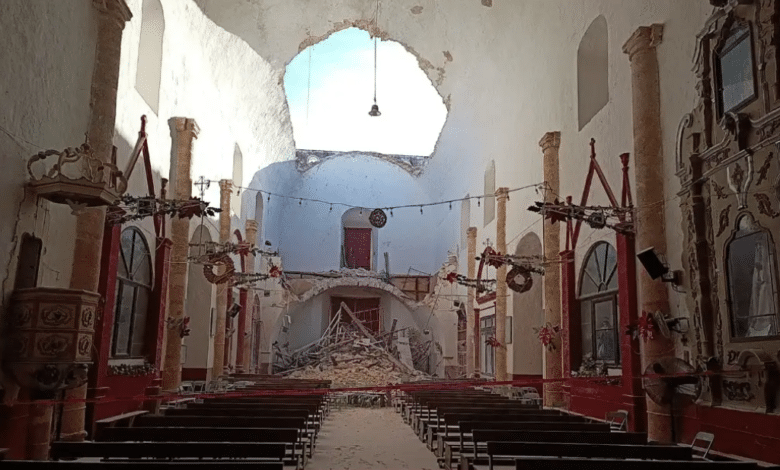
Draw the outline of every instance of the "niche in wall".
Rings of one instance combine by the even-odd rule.
[[[579,131],[608,103],[609,99],[608,68],[608,32],[606,19],[600,14],[591,24],[586,31],[579,45],[577,56],[578,115]]]

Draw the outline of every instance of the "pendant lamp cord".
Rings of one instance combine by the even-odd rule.
[[[377,39],[375,36],[374,47],[374,104],[378,103],[377,102],[377,98],[376,96],[377,94]]]
[[[380,0],[377,0],[376,5],[375,14],[374,25],[377,31],[377,35],[374,39],[374,104],[378,103],[376,98],[377,92],[377,50],[378,28],[378,20],[380,4]]]

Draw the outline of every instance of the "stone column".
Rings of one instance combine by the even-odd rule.
[[[559,177],[559,163],[560,131],[546,132],[539,143],[543,153],[543,169],[545,182],[547,186],[545,193],[545,202],[554,202],[560,190]],[[559,269],[546,269],[544,279],[544,320],[555,326],[562,325],[561,310],[561,281]],[[560,226],[545,219],[543,229],[544,257],[548,262],[558,260],[560,253]],[[560,346],[553,350],[544,349],[544,379],[561,379],[563,359]],[[562,382],[545,382],[544,387],[544,406],[561,406],[564,402]]]
[[[479,367],[476,357],[476,348],[479,346],[474,337],[475,327],[475,303],[476,289],[473,287],[467,287],[467,294],[466,309],[467,321],[466,344],[466,371],[468,377],[472,377]],[[476,249],[477,227],[469,227],[467,230],[467,273],[469,279],[476,279]]]
[[[93,0],[93,5],[97,11],[97,37],[94,68],[90,94],[91,117],[88,127],[88,138],[95,156],[103,161],[111,161],[116,113],[118,81],[119,77],[122,35],[125,24],[133,16],[124,0]],[[76,231],[70,288],[94,292],[98,292],[102,244],[105,221],[105,208],[95,208],[82,211],[76,218]],[[86,437],[85,424],[86,403],[75,402],[63,405],[61,435],[61,440],[80,441]],[[85,399],[87,395],[87,383],[79,387],[66,391],[65,399]],[[51,416],[51,412],[42,416]]]
[[[622,50],[629,56],[632,78],[633,127],[637,207],[635,224],[637,249],[642,250],[652,246],[661,253],[666,253],[664,171],[660,114],[660,93],[658,64],[656,48],[662,38],[663,24],[639,27],[625,44]],[[640,310],[648,312],[660,311],[665,314],[669,312],[669,302],[667,288],[662,282],[652,280],[643,269],[639,271]],[[671,430],[669,409],[658,405],[647,399],[648,422],[648,439],[661,442],[671,442]],[[642,343],[642,370],[657,358],[674,354],[674,346],[671,340],[657,334],[653,340]]]
[[[497,282],[496,287],[496,295],[495,334],[500,346],[496,346],[495,357],[495,381],[509,381],[507,366],[506,325],[508,289],[506,280],[507,272],[507,264],[503,264],[496,271]],[[502,187],[496,191],[497,214],[496,233],[496,251],[505,256],[507,251],[506,238],[506,203],[509,198],[508,188]]]
[[[227,373],[225,362],[227,356],[225,353],[226,319],[226,314],[228,298],[228,287],[230,283],[217,284],[216,313],[217,311],[215,330],[213,364],[213,374],[214,378]],[[220,191],[220,206],[221,210],[219,220],[220,234],[220,243],[224,243],[230,240],[230,200],[232,192],[232,180],[223,179],[219,181]],[[220,273],[224,271],[220,267]]]
[[[254,318],[253,314],[254,310],[254,291],[250,288],[247,293],[245,322],[241,327],[241,332],[244,336],[243,359],[243,363],[237,366],[244,372],[250,372],[256,364],[252,363],[253,353],[253,348],[257,349],[259,345],[253,343],[254,335],[254,322],[260,320]],[[249,219],[245,224],[245,231],[246,241],[249,245],[250,249],[256,247],[258,225],[257,221]],[[256,272],[255,259],[254,253],[250,251],[246,258],[246,272],[251,273]]]
[[[53,412],[53,405],[32,405],[29,409],[29,418],[27,432],[27,452],[29,460],[48,460],[51,435],[51,427]]]
[[[175,217],[171,218],[171,237],[172,243],[168,293],[169,303],[165,349],[165,366],[162,372],[162,390],[173,391],[177,390],[181,382],[181,355],[182,339],[178,333],[178,329],[185,316],[185,305],[188,267],[187,260],[189,252],[189,219]],[[169,120],[172,136],[174,157],[173,186],[173,198],[181,200],[192,198],[192,187],[191,166],[194,139],[198,138],[199,128],[194,119],[175,117]]]

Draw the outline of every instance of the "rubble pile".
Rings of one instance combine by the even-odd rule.
[[[341,309],[318,341],[292,352],[277,350],[277,362],[274,367],[275,373],[298,379],[331,380],[333,388],[350,388],[382,386],[425,379],[428,375],[403,364],[394,354],[393,337],[396,332],[390,332],[375,337],[346,309]],[[352,317],[352,323],[341,322],[342,315]]]

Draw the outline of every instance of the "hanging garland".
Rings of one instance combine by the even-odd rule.
[[[229,255],[225,253],[218,254],[209,256],[209,264],[204,265],[203,272],[207,280],[213,284],[222,284],[231,280],[235,273],[235,266]],[[220,266],[224,266],[225,270],[222,274],[216,274],[212,268]]]
[[[189,219],[193,217],[214,216],[222,209],[211,207],[206,202],[197,197],[193,197],[187,200],[169,199],[162,199],[149,196],[143,197],[124,195],[118,204],[112,207],[113,211],[109,212],[108,221],[113,224],[123,224],[127,222],[162,215],[176,216]]]
[[[531,271],[521,266],[513,266],[513,268],[508,272],[506,280],[508,287],[518,293],[523,293],[529,291],[533,285],[533,279],[531,276]],[[522,277],[522,282],[517,281],[517,277]]]
[[[535,202],[535,205],[528,207],[529,211],[538,213],[553,224],[570,220],[578,220],[584,222],[594,229],[610,228],[619,233],[628,234],[634,233],[631,208],[623,208],[596,206],[582,206],[571,204],[564,204],[557,199],[552,202]]]
[[[451,284],[456,282],[461,285],[472,288],[476,288],[481,291],[488,290],[483,284],[491,284],[496,283],[496,279],[490,280],[484,280],[470,279],[465,276],[453,271],[448,274],[445,278],[445,280],[449,281]]]

